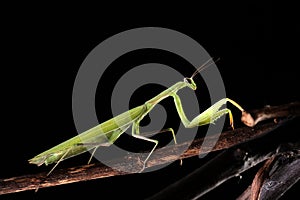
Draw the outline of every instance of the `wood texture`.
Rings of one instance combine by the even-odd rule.
[[[205,154],[211,151],[216,151],[230,148],[241,143],[243,143],[266,134],[280,125],[280,121],[277,120],[262,124],[256,125],[260,121],[271,118],[275,119],[293,116],[298,116],[300,112],[300,102],[295,102],[286,105],[263,108],[248,113],[248,117],[251,116],[255,125],[254,127],[243,127],[230,131],[224,132],[219,136],[218,134],[206,137],[206,142],[207,146],[202,146],[203,138],[201,138],[179,144],[175,146],[170,146],[161,148],[155,151],[147,163],[146,169],[152,167],[173,162],[174,161],[200,155],[201,154]],[[110,161],[109,166],[114,166],[111,168],[99,163],[57,170],[54,171],[50,176],[46,176],[47,172],[3,179],[0,179],[0,195],[5,194],[19,192],[29,190],[35,190],[38,188],[42,188],[77,182],[122,175],[140,172],[142,165],[141,158],[134,155],[127,155],[126,157]],[[179,158],[177,153],[188,148]],[[218,140],[215,146],[211,150],[211,145],[213,145],[216,140]],[[249,119],[241,119],[245,121],[250,120]],[[113,169],[121,169],[120,171]]]

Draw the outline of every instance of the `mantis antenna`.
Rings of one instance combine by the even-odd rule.
[[[202,65],[198,68],[196,70],[192,75],[191,78],[194,78],[195,74],[196,75],[208,67],[217,62],[221,59],[219,58],[214,61],[213,58],[211,58],[208,60]]]

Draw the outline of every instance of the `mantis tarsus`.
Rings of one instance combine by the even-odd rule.
[[[147,101],[142,105],[136,107],[94,127],[42,153],[29,160],[29,163],[38,165],[39,166],[43,164],[48,165],[48,164],[57,163],[48,174],[49,175],[60,162],[66,159],[80,154],[90,150],[94,150],[90,158],[89,163],[97,148],[101,146],[108,146],[114,143],[119,137],[122,134],[132,125],[132,136],[136,138],[154,143],[154,146],[146,158],[143,163],[143,170],[150,156],[156,148],[158,141],[140,135],[139,126],[140,121],[162,100],[168,97],[173,97],[176,109],[183,124],[187,129],[212,123],[225,114],[229,114],[230,124],[233,129],[233,117],[231,111],[227,108],[220,109],[226,102],[230,102],[241,111],[245,111],[241,106],[234,101],[228,98],[221,99],[213,105],[190,121],[187,119],[182,106],[180,97],[176,93],[183,88],[187,87],[195,91],[197,87],[193,79],[195,75],[199,73],[203,69],[210,65],[209,62],[213,59],[210,59],[195,71],[190,78],[184,78],[183,81],[178,82],[151,99]],[[172,128],[164,129],[172,133],[175,144],[177,144],[175,134]]]

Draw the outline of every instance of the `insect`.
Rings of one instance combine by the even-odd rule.
[[[233,119],[232,112],[227,108],[220,109],[223,105],[229,102],[243,112],[244,110],[239,104],[229,98],[225,98],[220,100],[203,112],[190,121],[186,116],[182,106],[180,97],[177,94],[178,91],[186,87],[196,91],[197,87],[193,79],[201,71],[213,63],[212,59],[210,59],[196,70],[191,77],[185,78],[181,81],[176,83],[159,94],[146,102],[142,105],[133,108],[86,131],[41,153],[29,160],[29,164],[35,164],[39,166],[43,164],[48,165],[54,163],[56,163],[47,175],[49,175],[60,162],[66,159],[88,151],[93,150],[90,158],[88,164],[99,146],[109,146],[115,142],[127,129],[132,128],[132,136],[136,138],[150,142],[154,144],[152,149],[143,162],[143,170],[149,158],[156,148],[159,141],[140,135],[139,125],[141,121],[159,102],[168,97],[173,97],[177,112],[183,124],[187,129],[212,123],[222,116],[228,114],[230,120],[230,124],[233,129]],[[175,134],[173,128],[169,128],[159,131],[162,132],[171,132],[176,145],[177,144]]]

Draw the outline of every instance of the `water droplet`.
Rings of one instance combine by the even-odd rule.
[[[277,181],[270,181],[266,182],[263,186],[266,190],[275,190],[278,185],[282,183],[283,182]]]

